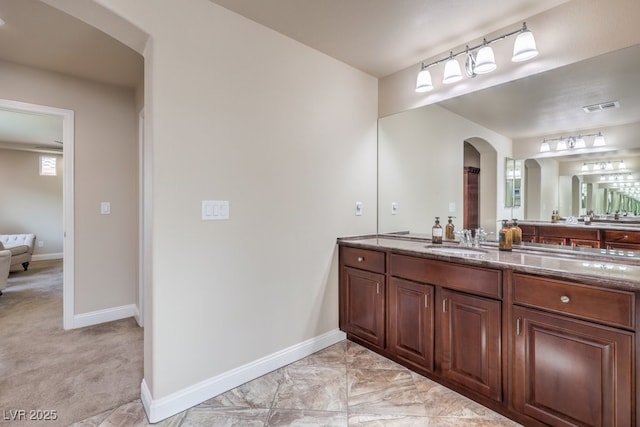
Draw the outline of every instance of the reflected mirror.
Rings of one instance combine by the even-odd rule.
[[[463,170],[470,165],[479,170],[477,215],[481,226],[494,231],[499,218],[514,218],[529,220],[550,220],[552,210],[558,210],[561,216],[580,216],[589,211],[604,216],[640,214],[640,47],[636,45],[515,81],[379,119],[379,127],[378,228],[380,233],[406,231],[429,234],[434,216],[455,216],[454,224],[458,230],[466,225],[467,184]],[[586,147],[570,144],[559,151],[554,143],[548,152],[540,152],[540,146],[546,139],[576,137],[600,132],[606,139],[606,146],[593,147],[594,136],[584,137]],[[473,165],[467,164],[465,143],[471,144],[480,155]],[[392,202],[398,208],[392,213]]]

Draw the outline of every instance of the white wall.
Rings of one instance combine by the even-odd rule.
[[[0,217],[0,234],[35,233],[38,242],[42,240],[44,247],[35,246],[34,255],[48,257],[61,258],[63,247],[63,165],[62,156],[54,154],[45,155],[56,158],[58,175],[54,176],[40,176],[39,171],[40,153],[7,149],[0,149]]]
[[[137,117],[133,90],[93,82],[0,61],[0,98],[28,103],[73,110],[75,114],[75,254],[75,314],[83,314],[137,303],[138,241],[138,172]],[[112,215],[100,215],[100,201],[111,201]]]
[[[367,75],[205,0],[178,2],[166,0],[102,0],[104,4],[151,35],[145,54],[145,135],[153,144],[153,286],[146,291],[149,305],[145,312],[145,380],[154,401],[169,399],[192,386],[337,328],[338,300],[336,237],[376,232],[376,148],[377,80]],[[231,219],[224,221],[200,221],[201,200],[229,200]],[[355,201],[364,202],[364,216],[354,216]]]

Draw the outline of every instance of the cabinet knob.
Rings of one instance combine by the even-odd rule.
[[[564,295],[560,297],[560,301],[565,304],[569,303],[570,302],[570,298],[568,296],[564,296]]]
[[[362,262],[364,261],[364,257],[358,257],[357,260],[358,262]]]

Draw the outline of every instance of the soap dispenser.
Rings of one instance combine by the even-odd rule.
[[[453,216],[448,216],[448,222],[445,227],[445,238],[449,240],[454,240],[455,238],[455,231],[454,233],[455,227],[453,223],[452,224],[452,219],[456,217]]]
[[[442,244],[443,234],[443,230],[441,225],[440,224],[439,217],[435,217],[435,223],[432,228],[432,243],[435,244]]]
[[[512,251],[512,234],[511,230],[508,225],[508,220],[502,220],[502,227],[499,231],[499,240],[498,242],[500,251]]]
[[[522,229],[518,226],[518,222],[517,218],[512,220],[512,225],[510,229],[512,234],[512,244],[515,245],[521,245],[522,243]]]

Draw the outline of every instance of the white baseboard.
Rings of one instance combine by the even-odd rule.
[[[75,315],[73,319],[72,329],[80,328],[113,321],[135,316],[138,310],[136,304],[130,304],[128,305],[101,310]]]
[[[141,399],[150,423],[155,423],[172,416],[252,380],[303,358],[316,352],[346,339],[346,334],[336,329],[262,358],[203,381],[159,399],[154,399],[144,379],[141,384]]]
[[[63,259],[63,253],[47,253],[43,254],[36,254],[32,255],[32,261],[36,261],[53,260]]]

